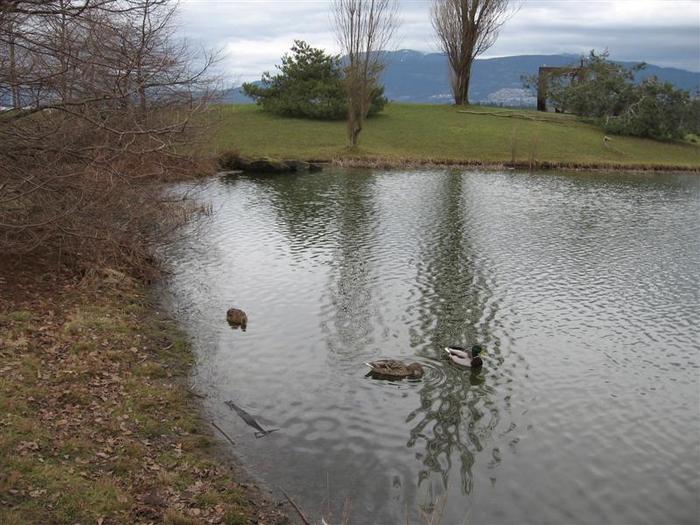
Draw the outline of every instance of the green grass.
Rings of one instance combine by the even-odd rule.
[[[450,106],[390,104],[383,114],[367,121],[361,136],[359,149],[351,152],[346,148],[345,123],[283,118],[264,113],[259,107],[252,105],[221,105],[213,111],[219,125],[215,145],[217,152],[233,149],[244,155],[311,160],[339,160],[346,159],[395,163],[468,163],[529,165],[533,163],[579,167],[659,167],[700,168],[700,146],[687,142],[662,142],[653,140],[616,136],[606,145],[603,140],[605,133],[599,128],[568,115],[538,113],[534,111],[473,107],[467,109]]]

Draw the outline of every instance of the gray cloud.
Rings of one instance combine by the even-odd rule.
[[[592,49],[602,50],[607,48],[615,59],[639,61],[700,71],[700,5],[697,0],[601,0],[595,1],[561,0],[523,0],[520,8],[502,30],[499,40],[485,57],[528,54],[585,53]],[[180,20],[183,34],[207,46],[222,49],[224,56],[222,67],[232,81],[258,78],[263,71],[272,69],[295,39],[304,39],[316,46],[336,52],[337,48],[331,29],[328,0],[181,0]],[[430,0],[401,0],[401,24],[395,48],[407,48],[430,52],[437,51],[429,17]]]

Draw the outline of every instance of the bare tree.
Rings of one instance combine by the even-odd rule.
[[[21,105],[21,99],[18,81],[22,74],[22,70],[26,64],[24,60],[26,53],[16,45],[16,36],[18,28],[21,26],[21,17],[13,14],[6,14],[0,11],[0,29],[6,36],[0,44],[0,71],[3,71],[6,81],[4,85],[0,86],[0,106],[3,106],[5,100],[12,108],[19,108]]]
[[[194,123],[207,120],[194,117],[206,108],[215,80],[208,71],[216,58],[210,53],[196,54],[174,34],[173,20],[175,0],[16,0],[0,4],[0,98],[11,101],[14,108],[0,113],[0,256],[13,256],[28,253],[62,257],[84,267],[91,264],[127,265],[137,270],[149,270],[150,249],[173,217],[171,204],[162,198],[159,182],[204,169],[194,147],[201,130]]]
[[[348,106],[347,134],[350,147],[356,147],[371,104],[373,93],[378,87],[380,74],[384,67],[383,52],[389,44],[397,26],[397,15],[398,5],[396,0],[333,0],[332,7],[336,37],[346,61],[345,74],[345,83]]]
[[[433,0],[431,12],[432,23],[442,50],[448,57],[454,98],[457,105],[468,105],[471,70],[475,58],[486,51],[495,43],[500,29],[511,15],[510,0]]]

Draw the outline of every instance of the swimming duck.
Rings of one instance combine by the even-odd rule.
[[[245,312],[239,309],[234,308],[230,308],[227,312],[227,320],[230,325],[235,328],[240,327],[245,332],[247,325],[247,316]]]
[[[424,372],[422,365],[416,362],[407,364],[397,360],[381,360],[365,363],[371,369],[369,373],[372,375],[388,379],[419,378],[423,376]]]
[[[475,369],[483,366],[483,361],[479,354],[484,350],[479,344],[472,346],[471,355],[464,347],[454,346],[449,346],[444,349],[448,354],[449,358],[456,364],[461,366]]]

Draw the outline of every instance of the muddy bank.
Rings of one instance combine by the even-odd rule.
[[[300,173],[321,171],[325,166],[351,168],[382,169],[439,168],[468,168],[492,171],[499,170],[541,170],[615,172],[638,172],[642,173],[659,172],[700,173],[698,166],[626,163],[596,163],[539,161],[489,162],[477,160],[463,160],[432,158],[416,159],[405,159],[389,157],[369,157],[361,156],[335,157],[331,159],[314,159],[300,160],[278,159],[268,157],[254,158],[242,157],[235,153],[228,152],[219,157],[219,166],[223,171],[219,173],[225,175],[242,172],[265,173]]]
[[[659,172],[671,173],[675,172],[700,174],[700,168],[680,165],[659,165],[588,163],[536,161],[532,162],[508,162],[498,163],[473,160],[462,161],[451,159],[408,159],[352,157],[334,158],[331,162],[333,166],[349,168],[384,169],[425,168],[465,168],[480,169],[489,171],[516,170],[541,170],[611,172],[637,172],[642,173]]]

